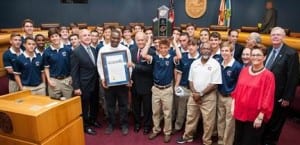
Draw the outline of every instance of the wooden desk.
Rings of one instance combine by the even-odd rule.
[[[5,130],[0,128],[0,139],[1,145],[3,142],[9,145],[12,143],[21,144],[21,143],[25,144],[48,145],[57,145],[61,144],[66,145],[84,145],[84,138],[82,118],[80,117],[81,113],[81,102],[79,96],[63,101],[53,100],[46,96],[32,95],[30,91],[23,91],[0,96],[0,117],[6,115],[11,121],[6,122],[7,126],[11,125],[12,127],[10,131],[9,129]]]

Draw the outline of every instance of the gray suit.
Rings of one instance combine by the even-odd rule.
[[[262,26],[260,30],[261,33],[269,33],[271,28],[275,27],[277,24],[277,9],[276,11],[273,7],[272,9],[268,9],[265,14],[262,24]]]

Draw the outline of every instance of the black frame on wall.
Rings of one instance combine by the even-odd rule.
[[[84,3],[82,4],[87,3],[88,3],[88,0],[61,0],[61,3],[68,3],[66,4],[73,3]]]

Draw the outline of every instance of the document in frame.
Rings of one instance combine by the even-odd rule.
[[[129,70],[127,66],[127,52],[125,51],[117,51],[115,52],[103,53],[102,59],[104,59],[103,64],[104,73],[107,86],[116,86],[126,84],[128,84],[129,80]]]

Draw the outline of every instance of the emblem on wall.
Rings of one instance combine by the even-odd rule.
[[[0,131],[2,130],[3,132],[8,134],[13,132],[13,127],[12,122],[9,116],[6,114],[2,112],[0,112]]]
[[[198,18],[202,16],[203,16],[206,11],[207,5],[207,0],[185,0],[185,8],[187,15],[193,18]]]

